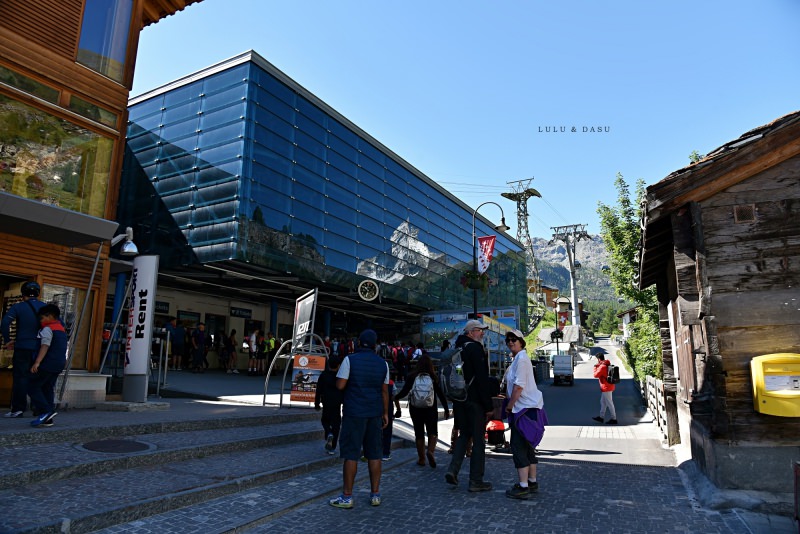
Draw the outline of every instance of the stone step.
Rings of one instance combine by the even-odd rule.
[[[327,455],[322,449],[322,442],[315,440],[223,454],[154,465],[117,469],[85,476],[27,484],[0,491],[0,500],[13,504],[0,516],[0,532],[64,532],[77,533],[88,532],[175,509],[306,473],[338,463],[336,456]]]
[[[313,411],[303,410],[279,410],[268,408],[259,410],[264,413],[252,416],[253,410],[243,415],[232,411],[229,415],[219,416],[204,414],[191,418],[183,418],[181,413],[173,414],[177,410],[159,412],[122,413],[112,414],[105,412],[90,410],[70,410],[56,416],[55,427],[43,429],[31,429],[27,423],[31,419],[2,419],[3,426],[0,430],[0,447],[20,446],[71,441],[80,442],[142,434],[152,434],[168,432],[232,428],[247,426],[277,424],[293,421],[319,421],[319,414]],[[81,420],[79,422],[69,421],[62,427],[62,420],[69,418]],[[116,415],[116,420],[109,420],[109,415]]]
[[[315,420],[286,422],[273,420],[258,420],[245,419],[237,421],[245,426],[217,428],[199,429],[193,424],[190,429],[169,431],[171,427],[184,428],[185,424],[159,425],[158,432],[138,433],[118,428],[99,439],[95,432],[85,432],[90,437],[76,441],[69,439],[59,442],[10,446],[0,449],[0,464],[6,466],[0,473],[0,489],[12,488],[21,485],[91,475],[112,470],[171,463],[238,451],[244,451],[313,440],[320,445],[324,438],[320,423]]]
[[[317,412],[306,410],[270,410],[266,413],[239,408],[232,417],[225,407],[220,409],[224,416],[207,412],[196,418],[188,418],[178,412],[143,416],[125,414],[118,419],[99,412],[92,417],[90,411],[66,412],[59,422],[64,428],[32,429],[27,425],[8,420],[0,438],[5,445],[0,450],[0,502],[12,503],[0,517],[0,532],[88,532],[143,520],[149,517],[193,506],[203,508],[208,501],[283,481],[290,486],[302,483],[303,478],[320,469],[333,468],[338,472],[322,490],[330,491],[341,482],[341,463],[337,455],[329,455],[323,450],[324,438]],[[401,454],[410,458],[416,454],[409,449]],[[396,439],[393,446],[403,447],[403,439]],[[318,499],[321,488],[311,488]],[[249,517],[248,522],[258,522],[259,518]]]
[[[247,532],[253,529],[263,529],[264,533],[275,527],[273,521],[285,514],[315,503],[322,507],[325,501],[341,493],[342,477],[342,467],[339,461],[333,465],[285,479],[242,490],[197,504],[174,509],[166,512],[136,519],[98,530],[93,534],[123,534],[179,532],[185,534],[219,534],[233,532]],[[440,481],[444,471],[415,467],[416,451],[411,448],[393,449],[392,459],[383,463],[382,492],[392,492],[392,476],[397,472],[399,479],[406,479],[409,473],[419,473]],[[359,463],[354,492],[357,508],[369,508],[369,477],[366,463]],[[327,530],[331,532],[341,530],[340,525],[331,524]],[[380,529],[385,531],[393,529],[391,524],[383,524]],[[394,502],[389,501],[388,506],[395,508],[398,506],[396,497]],[[446,461],[446,454],[439,452],[440,460]],[[303,529],[302,523],[291,530],[299,531]]]

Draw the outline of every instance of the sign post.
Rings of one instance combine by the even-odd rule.
[[[130,301],[124,370],[122,400],[126,402],[146,402],[148,386],[147,376],[150,360],[158,267],[158,255],[140,255],[133,260],[133,269],[131,275]]]

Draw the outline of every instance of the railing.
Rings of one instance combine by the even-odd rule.
[[[647,405],[648,410],[652,413],[659,428],[662,434],[662,439],[667,439],[668,435],[668,429],[666,403],[664,389],[662,381],[651,376],[647,376],[642,393]]]

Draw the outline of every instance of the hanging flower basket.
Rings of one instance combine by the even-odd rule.
[[[476,290],[480,290],[487,293],[489,284],[489,276],[485,273],[480,274],[473,271],[469,271],[464,273],[461,279],[461,284],[465,289]]]

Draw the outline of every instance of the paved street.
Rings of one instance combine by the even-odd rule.
[[[208,528],[231,514],[245,518],[244,527],[236,527],[238,532],[376,532],[560,532],[677,532],[765,534],[798,532],[790,518],[757,514],[738,509],[710,510],[702,507],[683,470],[677,467],[674,453],[661,445],[660,435],[649,413],[642,408],[632,381],[624,378],[614,395],[619,425],[600,424],[590,419],[598,413],[599,390],[588,354],[582,354],[583,361],[576,366],[575,386],[553,386],[550,381],[541,385],[550,422],[540,447],[539,493],[527,501],[508,500],[503,492],[516,481],[511,456],[492,452],[487,460],[486,479],[494,484],[493,491],[477,494],[467,493],[468,461],[464,462],[457,489],[444,483],[443,475],[450,458],[446,452],[452,420],[439,422],[438,468],[415,466],[413,449],[398,449],[386,466],[382,486],[383,504],[378,507],[369,507],[366,465],[361,465],[355,493],[356,504],[353,510],[332,509],[326,502],[340,491],[341,468],[338,464],[164,514],[107,529],[108,533],[191,532],[229,532],[228,527]],[[201,376],[183,372],[169,374],[167,390],[221,398],[222,402],[191,402],[151,397],[150,401],[166,401],[172,405],[167,411],[122,413],[69,410],[59,417],[59,428],[102,425],[105,419],[137,421],[193,419],[206,409],[236,417],[262,411],[263,378],[209,372]],[[404,406],[404,417],[395,422],[395,436],[413,440],[408,412]],[[289,403],[288,396],[283,399],[290,412],[307,413],[311,408],[307,403]],[[280,378],[272,379],[267,401],[277,405]],[[15,421],[4,421],[2,432],[11,432]]]

